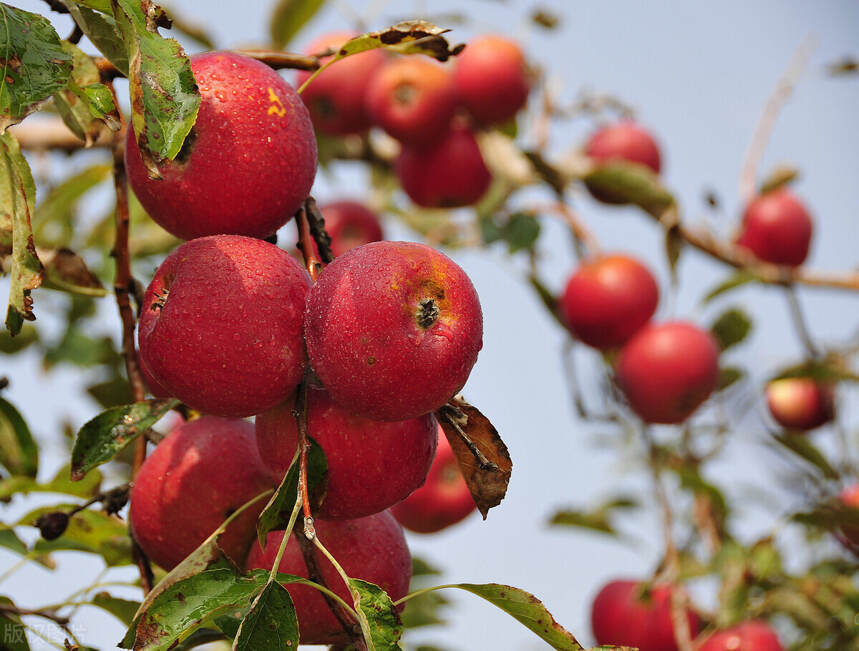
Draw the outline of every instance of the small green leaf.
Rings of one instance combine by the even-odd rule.
[[[257,523],[257,535],[260,546],[265,548],[267,534],[271,531],[285,530],[297,498],[299,466],[297,462],[293,462],[290,466],[281,483],[259,516]],[[311,504],[321,505],[325,492],[328,469],[327,462],[323,450],[312,438],[308,437],[310,444],[307,457],[307,480]]]
[[[4,133],[7,127],[18,122],[37,108],[54,93],[65,87],[71,72],[71,56],[62,49],[59,37],[48,19],[43,16],[0,3],[0,42],[3,46],[0,66],[0,134]]]
[[[112,614],[127,626],[131,623],[135,614],[140,606],[140,602],[115,597],[107,592],[102,591],[94,595],[91,599],[90,603]]]
[[[109,2],[102,3],[78,2],[74,0],[61,0],[78,26],[95,46],[123,75],[127,76],[129,67],[128,53],[112,14]]]
[[[100,555],[109,567],[133,564],[131,545],[126,524],[117,517],[108,515],[101,511],[86,509],[70,517],[68,526],[62,535],[51,541],[40,539],[36,542],[33,549],[39,552],[64,551],[80,551]],[[40,515],[60,510],[68,511],[74,505],[54,505],[40,508],[29,513],[21,519],[20,524],[33,524]]]
[[[18,537],[12,528],[4,524],[0,524],[0,547],[8,549],[20,555],[26,555],[28,551],[27,545]]]
[[[764,180],[761,184],[760,190],[760,194],[768,193],[793,183],[800,175],[799,170],[790,166],[779,166],[774,169]]]
[[[562,651],[582,651],[583,647],[578,643],[574,636],[557,622],[541,602],[533,595],[521,589],[496,583],[482,584],[471,584],[464,583],[448,586],[465,590],[483,598],[513,617],[536,634],[553,648]]]
[[[719,375],[717,387],[717,391],[721,391],[733,385],[745,376],[745,371],[741,368],[733,366],[728,366],[719,368]]]
[[[332,57],[318,70],[313,73],[298,90],[300,94],[321,72],[345,57],[374,49],[384,48],[393,50],[401,54],[425,54],[443,62],[456,55],[462,47],[452,48],[442,35],[449,30],[437,26],[425,21],[417,20],[398,23],[386,29],[361,35],[346,41]]]
[[[661,184],[659,177],[646,166],[633,163],[617,161],[608,161],[594,166],[583,178],[583,182],[594,197],[604,202],[614,204],[632,204],[638,206],[648,213],[658,218],[674,205],[674,198]]]
[[[402,636],[403,626],[398,613],[391,599],[383,589],[376,585],[362,580],[350,578],[348,583],[353,595],[356,612],[365,622],[370,633],[371,639],[367,640],[370,651],[392,651],[401,649],[398,643]]]
[[[27,348],[33,344],[39,341],[39,334],[35,327],[31,326],[25,326],[19,334],[13,337],[7,330],[0,331],[0,353],[10,355],[15,354]]]
[[[31,651],[26,636],[26,629],[19,617],[15,614],[4,611],[0,611],[0,640],[2,640],[2,647],[4,651]],[[8,597],[0,596],[0,604],[11,606],[15,605]]]
[[[31,225],[31,216],[35,200],[35,185],[27,162],[21,153],[17,140],[10,133],[0,135],[0,232],[11,233],[11,251],[12,259],[9,304],[5,325],[13,336],[19,333],[24,321],[36,319],[32,309],[31,291],[42,283],[42,267],[35,250]],[[10,251],[0,251],[1,255]]]
[[[292,599],[288,591],[276,581],[269,581],[253,602],[250,609],[241,622],[233,646],[234,651],[272,651],[289,648],[298,648],[299,640],[299,625]]]
[[[711,326],[711,331],[722,351],[724,351],[735,345],[740,343],[745,340],[752,328],[752,322],[746,312],[738,308],[732,308],[721,314]]]
[[[32,215],[32,225],[36,240],[43,246],[58,247],[67,245],[71,242],[75,229],[76,210],[81,197],[110,177],[113,166],[106,163],[93,165],[67,178],[52,188],[41,199]]]
[[[60,469],[52,480],[47,483],[38,483],[35,478],[24,476],[13,476],[0,480],[0,500],[7,500],[17,493],[26,494],[35,492],[44,493],[55,493],[84,498],[89,498],[98,493],[102,477],[99,471],[91,473],[82,482],[72,482],[69,478],[69,466],[65,466]]]
[[[302,28],[321,8],[325,4],[325,0],[279,0],[274,8],[269,23],[270,35],[273,46],[278,49],[283,49]]]
[[[86,389],[87,394],[97,401],[101,407],[106,409],[126,404],[133,400],[133,397],[130,385],[124,377],[117,376],[111,380],[90,385]]]
[[[74,134],[85,143],[85,147],[90,147],[103,132],[106,124],[116,131],[121,127],[110,92],[103,84],[99,83],[100,77],[99,71],[92,58],[75,45],[67,41],[62,41],[62,48],[72,58],[73,66],[71,77],[66,88],[54,94],[54,105],[65,123]],[[103,111],[92,105],[91,101],[84,89],[91,87],[101,87],[100,93],[107,93],[110,109]],[[104,103],[104,97],[100,103]]]
[[[85,424],[78,432],[72,453],[71,477],[74,482],[80,480],[92,469],[108,461],[129,443],[148,430],[169,411],[179,404],[179,400],[154,398],[106,410]]]
[[[0,398],[0,462],[11,474],[32,477],[36,476],[38,469],[38,447],[25,421],[16,408],[4,399]]]
[[[734,289],[758,280],[757,276],[748,271],[742,270],[731,275],[724,281],[709,291],[703,299],[703,303],[708,303],[717,297]]]
[[[442,571],[424,559],[413,555],[412,558],[412,578],[426,576],[437,576],[443,573]]]
[[[611,516],[613,511],[621,509],[629,509],[638,507],[638,502],[628,497],[618,497],[604,503],[589,511],[570,509],[559,510],[551,517],[549,523],[555,525],[579,527],[617,536],[618,534],[611,522]]]
[[[793,453],[817,469],[827,479],[837,480],[840,476],[839,472],[832,466],[823,454],[811,441],[807,435],[803,434],[794,434],[785,431],[778,434],[773,437],[774,441]]]
[[[132,113],[131,120],[143,158],[151,172],[157,176],[157,163],[165,159],[174,159],[179,152],[196,119],[200,103],[200,97],[188,57],[177,41],[163,38],[159,34],[148,31],[147,22],[140,3],[133,0],[111,0],[111,5],[117,26],[128,48],[129,70],[128,74]]]

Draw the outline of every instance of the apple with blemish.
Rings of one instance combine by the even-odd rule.
[[[678,647],[674,631],[670,602],[673,588],[664,584],[648,586],[642,582],[629,580],[615,580],[605,585],[596,596],[592,605],[591,622],[594,636],[598,644],[636,647],[641,651],[677,651]],[[700,629],[700,621],[697,615],[690,607],[686,609],[686,617],[690,637],[694,639]]]
[[[378,585],[395,601],[407,595],[412,570],[411,557],[402,529],[393,517],[386,511],[365,518],[339,521],[315,520],[315,528],[319,539],[339,563],[348,576]],[[320,592],[311,587],[288,583],[286,587],[294,602],[302,644],[344,644],[349,642],[349,638],[323,598]],[[271,569],[283,536],[283,531],[268,533],[264,551],[255,541],[248,557],[247,569]],[[354,603],[341,577],[327,558],[315,548],[313,554],[324,583],[348,604]],[[308,572],[299,544],[293,539],[287,546],[279,567],[280,572],[308,578]],[[293,536],[304,534],[293,532]]]
[[[771,415],[778,424],[787,429],[799,431],[809,431],[830,422],[834,417],[834,389],[832,384],[802,377],[798,378],[784,378],[770,381],[765,390],[767,404]]]
[[[209,235],[230,233],[263,238],[271,235],[289,220],[309,194],[316,173],[317,157],[316,142],[308,111],[293,88],[266,64],[232,52],[209,52],[191,57],[191,67],[200,90],[201,102],[196,122],[177,157],[157,164],[161,179],[150,178],[140,153],[133,128],[129,128],[126,143],[125,162],[131,188],[153,220],[175,236],[186,240]]]
[[[373,124],[366,107],[367,89],[378,70],[386,61],[386,56],[381,50],[375,49],[344,57],[315,77],[302,92],[301,97],[308,108],[314,126],[320,131],[328,134],[341,135],[365,132]],[[345,42],[358,35],[351,32],[335,32],[320,36],[305,48],[305,54],[313,55],[329,50],[337,51]],[[299,71],[296,84],[300,88],[311,76],[313,72]],[[320,63],[324,65],[333,55],[320,58]]]
[[[204,416],[177,426],[146,459],[135,479],[131,493],[129,517],[134,536],[148,557],[166,570],[170,570],[192,552],[234,512],[245,503],[271,487],[256,445],[253,425],[243,420]],[[241,565],[255,534],[256,520],[266,501],[262,499],[232,521],[218,543],[232,560]]]
[[[634,122],[626,120],[603,127],[591,136],[586,145],[585,150],[586,155],[598,162],[615,161],[620,160],[640,164],[650,168],[653,172],[658,174],[661,169],[661,157],[659,147],[650,132]]]
[[[768,624],[762,621],[751,620],[717,632],[706,638],[698,648],[698,651],[783,651],[783,647],[780,642],[778,636]]]
[[[282,249],[261,240],[233,235],[218,235],[189,241],[170,254],[159,267],[144,297],[138,331],[141,362],[165,392],[199,411],[222,416],[251,416],[276,406],[287,398],[303,377],[305,366],[302,320],[310,279],[303,267]]]
[[[426,57],[409,56],[394,60],[379,70],[373,79],[367,92],[367,108],[374,122],[394,138],[407,146],[420,147],[435,142],[449,130],[451,121],[458,105],[457,93],[449,68]]]
[[[521,48],[515,41],[496,35],[487,35],[471,40],[455,61],[454,80],[458,94],[469,113],[481,124],[488,125],[503,123],[513,119],[526,104],[530,88],[529,75]]]
[[[485,163],[478,144],[472,132],[461,126],[456,126],[433,145],[424,148],[404,147],[396,161],[395,170],[403,189],[412,201],[419,206],[434,208],[452,208],[473,205],[486,193],[491,181],[491,174]]]
[[[657,308],[659,297],[658,285],[647,267],[635,259],[625,255],[608,255],[583,262],[570,278],[559,304],[564,321],[575,337],[587,345],[603,350],[621,345],[649,321]]]
[[[328,468],[326,495],[316,516],[327,519],[354,519],[378,513],[405,498],[424,483],[436,452],[436,438],[437,422],[431,413],[404,421],[388,422],[373,421],[352,413],[336,404],[324,389],[309,387],[307,399],[307,433],[323,448]],[[256,433],[259,450],[275,484],[279,484],[291,464],[298,445],[298,432],[292,401],[256,416]]]
[[[801,265],[806,259],[809,252],[813,230],[812,219],[802,202],[787,189],[781,188],[759,196],[751,202],[744,213],[740,233],[736,241],[739,246],[748,250],[760,260],[774,264],[793,266]]]
[[[643,421],[651,423],[674,424],[683,422],[702,404],[717,387],[719,375],[719,349],[712,335],[692,323],[677,321],[644,326],[622,347],[616,363],[616,378],[632,409]]]
[[[461,521],[477,509],[476,504],[458,466],[454,453],[440,425],[438,425],[438,450],[423,486],[416,490],[404,500],[393,506],[390,510],[392,514],[402,526],[411,531],[419,533],[435,533]]]
[[[308,355],[313,368],[333,400],[346,409],[371,419],[393,421],[414,418],[433,411],[445,404],[464,385],[482,347],[482,315],[477,293],[464,271],[445,255],[423,244],[404,242],[375,242],[354,249],[337,258],[323,270],[308,296],[304,327]]]

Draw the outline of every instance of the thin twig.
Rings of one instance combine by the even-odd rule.
[[[538,212],[546,212],[560,216],[570,229],[576,241],[583,246],[585,255],[598,255],[601,250],[599,241],[593,232],[587,225],[577,212],[565,203],[560,201],[548,204],[541,204],[533,208]]]
[[[756,177],[759,166],[779,113],[789,97],[801,74],[806,65],[815,45],[814,39],[809,35],[804,39],[795,52],[788,66],[777,83],[776,87],[765,106],[750,144],[746,152],[741,169],[739,184],[739,194],[745,204],[751,201],[756,193]]]
[[[299,239],[297,246],[302,253],[306,268],[313,282],[316,281],[318,273],[321,268],[322,264],[316,255],[314,244],[314,240],[311,234],[306,205],[302,205],[296,213],[295,218]]]
[[[122,351],[134,401],[142,401],[145,397],[145,390],[135,344],[136,317],[130,301],[130,296],[134,291],[135,284],[130,272],[128,191],[124,157],[125,127],[114,133],[113,152],[114,184],[116,197],[115,222],[116,226],[116,238],[112,253],[116,263],[114,286],[116,301],[122,324]],[[133,556],[139,570],[144,594],[148,594],[153,585],[153,575],[148,558],[134,537],[129,525]],[[131,479],[135,478],[146,457],[146,437],[139,437],[135,443],[135,452],[132,466]],[[118,105],[115,89],[111,82],[108,86],[113,94],[115,104]]]
[[[297,391],[293,413],[296,419],[298,435],[299,470],[298,489],[303,501],[304,523],[305,534],[310,538],[314,535],[313,522],[309,499],[307,472],[307,457],[309,446],[307,431],[307,380],[306,376],[299,386]]]
[[[788,302],[793,323],[800,340],[807,355],[813,358],[819,357],[820,352],[813,340],[795,289],[792,285],[785,288],[785,292]]]
[[[687,598],[685,594],[676,583],[679,571],[679,557],[673,531],[673,514],[667,492],[661,478],[660,463],[655,442],[647,425],[640,427],[647,450],[648,456],[648,465],[650,469],[654,490],[662,512],[664,542],[665,546],[665,565],[660,578],[668,584],[670,592],[670,609],[675,638],[680,651],[692,651],[692,641],[686,615],[687,607]]]

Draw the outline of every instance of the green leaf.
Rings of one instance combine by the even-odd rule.
[[[462,48],[452,48],[442,35],[449,30],[437,26],[425,21],[418,20],[398,23],[386,29],[361,35],[346,41],[334,55],[318,70],[311,75],[298,90],[300,94],[321,72],[345,57],[367,51],[381,48],[390,49],[402,54],[425,54],[443,62],[457,54]]]
[[[19,334],[13,337],[7,330],[0,331],[0,353],[9,355],[18,353],[39,341],[39,334],[35,327],[31,326],[25,326]]]
[[[11,474],[32,477],[36,476],[38,469],[38,447],[25,421],[16,408],[4,399],[0,398],[0,462]]]
[[[483,598],[513,617],[536,634],[553,648],[562,651],[581,651],[582,647],[571,633],[558,624],[542,603],[533,595],[521,589],[496,583],[482,584],[473,584],[463,583],[449,586],[465,590]]]
[[[89,329],[73,323],[68,328],[64,334],[62,340],[53,346],[46,348],[43,359],[43,365],[46,370],[50,370],[54,365],[65,362],[82,367],[88,367],[105,364],[109,364],[118,359],[119,354],[116,350],[114,342],[110,337],[92,338],[85,331]]]
[[[288,591],[276,581],[269,581],[253,602],[250,609],[239,627],[233,646],[234,651],[261,651],[297,648],[299,641],[299,625],[292,599]]]
[[[638,507],[638,502],[631,498],[625,497],[620,497],[611,500],[589,511],[570,509],[559,510],[551,517],[549,523],[555,525],[579,527],[613,535],[619,535],[611,523],[612,512],[619,509],[629,509]]]
[[[794,434],[784,431],[774,436],[773,440],[805,461],[821,472],[824,477],[828,479],[836,480],[841,476],[838,472],[830,463],[805,434]]]
[[[724,351],[737,344],[742,342],[748,335],[752,328],[752,321],[744,310],[737,308],[732,308],[721,314],[711,326],[711,331],[722,351]]]
[[[108,293],[98,277],[90,271],[83,259],[72,251],[66,248],[52,250],[37,249],[44,268],[44,278],[42,287],[85,296],[102,297]]]
[[[607,161],[595,166],[583,176],[583,181],[593,196],[604,202],[615,204],[632,204],[638,206],[648,213],[658,218],[674,205],[674,198],[661,184],[659,177],[646,166],[628,162],[616,161]]]
[[[175,158],[194,124],[200,104],[200,97],[188,58],[179,43],[173,39],[165,39],[158,34],[147,30],[147,22],[140,3],[133,0],[110,0],[117,26],[128,48],[129,69],[128,74],[132,113],[131,120],[144,161],[152,174],[158,175],[156,164],[162,160]]]
[[[25,633],[26,629],[18,616],[14,613],[0,612],[0,640],[2,640],[2,649],[5,651],[31,651]],[[0,596],[0,604],[11,606],[15,605],[8,597]]]
[[[510,218],[504,225],[501,230],[500,236],[508,245],[508,250],[511,255],[520,250],[531,248],[536,242],[540,233],[540,225],[536,218],[531,214],[519,212],[514,214]]]
[[[325,4],[325,0],[279,0],[275,6],[269,22],[270,35],[273,46],[277,49],[283,49],[301,29],[321,8]]]
[[[257,523],[257,535],[260,546],[265,548],[267,535],[270,531],[285,530],[292,511],[297,499],[299,467],[298,462],[293,462],[290,466],[281,483],[259,516]],[[308,488],[312,503],[320,503],[325,489],[328,469],[327,462],[323,450],[313,439],[309,437],[310,445],[307,457],[307,466]]]
[[[413,555],[412,558],[412,578],[427,576],[436,576],[441,575],[442,571],[424,559]]]
[[[26,555],[28,551],[27,545],[18,537],[12,528],[4,524],[0,524],[0,547],[8,549],[20,555]]]
[[[121,127],[110,91],[100,81],[99,71],[92,58],[75,45],[67,41],[62,41],[62,48],[72,58],[73,66],[71,77],[66,88],[54,94],[54,105],[65,123],[74,134],[86,144],[89,148],[104,131],[107,124],[112,130],[117,130]],[[105,111],[94,105],[84,89],[101,87],[95,95],[102,95],[98,103],[109,110]],[[102,97],[105,92],[108,98]]]
[[[356,612],[365,622],[372,638],[368,642],[369,651],[386,651],[397,650],[401,648],[398,643],[402,636],[403,626],[398,613],[391,599],[383,589],[376,585],[362,580],[350,578],[348,582],[353,595]]]
[[[112,614],[127,626],[131,623],[135,614],[140,606],[140,602],[115,597],[107,592],[102,591],[94,595],[91,599],[90,603]]]
[[[117,517],[108,515],[101,511],[85,509],[70,517],[68,527],[62,535],[54,540],[48,541],[40,539],[36,542],[33,549],[39,552],[62,551],[80,551],[100,555],[109,567],[132,564],[131,543],[126,524]],[[54,505],[40,508],[29,513],[21,519],[20,524],[33,524],[40,515],[60,510],[69,510],[74,505]]]
[[[91,396],[103,409],[124,405],[134,400],[129,382],[123,377],[118,376],[110,380],[91,385],[86,388],[87,394]]]
[[[740,380],[745,376],[745,372],[742,368],[731,366],[719,368],[719,377],[717,387],[717,391],[721,391],[731,386]]]
[[[32,224],[35,236],[41,245],[56,247],[68,245],[74,235],[76,210],[78,203],[82,196],[109,178],[112,170],[112,165],[106,163],[91,166],[67,178],[49,190],[36,207],[32,217]]]
[[[7,127],[20,121],[27,115],[38,108],[43,101],[66,86],[71,72],[71,57],[62,48],[59,37],[48,19],[43,16],[0,3],[0,85],[0,134],[4,133]]]
[[[128,53],[111,12],[109,1],[103,3],[77,2],[70,0],[61,0],[78,26],[95,46],[122,74],[127,76],[129,67]]]
[[[12,335],[18,334],[25,320],[35,320],[30,292],[42,283],[42,266],[36,254],[31,226],[31,215],[35,200],[35,185],[27,162],[21,153],[16,139],[10,133],[0,135],[0,246],[3,239],[2,232],[11,233],[11,252],[12,258],[9,306],[6,319],[6,326]],[[0,250],[0,255],[10,252]]]
[[[38,483],[35,478],[24,476],[12,476],[0,481],[0,500],[7,500],[17,493],[28,494],[33,492],[46,493],[55,493],[84,498],[89,498],[98,493],[102,477],[99,471],[92,473],[82,482],[72,482],[69,478],[69,466],[63,466],[49,483]]]
[[[79,481],[92,469],[108,461],[129,443],[148,430],[169,411],[180,403],[177,399],[151,399],[108,409],[86,423],[78,432],[72,452],[71,463],[71,477],[73,481]]]
[[[757,275],[745,270],[741,270],[731,275],[724,281],[709,291],[703,299],[703,303],[708,303],[717,297],[734,289],[758,280]]]

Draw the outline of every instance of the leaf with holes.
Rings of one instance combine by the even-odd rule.
[[[196,119],[200,103],[200,97],[188,58],[179,43],[172,39],[166,39],[147,29],[147,20],[140,3],[132,0],[111,0],[114,20],[128,48],[129,69],[128,74],[132,113],[131,120],[144,161],[150,173],[158,177],[157,163],[165,159],[173,159],[179,152]]]
[[[363,620],[370,634],[370,640],[367,640],[370,651],[392,651],[401,649],[398,643],[402,636],[403,626],[398,613],[391,599],[383,589],[376,585],[362,580],[350,578],[348,583],[353,595],[354,605],[358,614]]]
[[[298,648],[299,638],[299,625],[292,599],[288,591],[281,584],[270,580],[252,603],[250,609],[240,624],[233,646],[234,651],[261,651]]]
[[[35,478],[38,470],[38,447],[25,421],[18,410],[6,400],[0,398],[0,462],[11,474]]]
[[[78,432],[72,453],[71,477],[74,482],[82,479],[90,470],[108,461],[129,443],[144,433],[169,411],[178,405],[180,401],[173,399],[151,399],[108,409],[86,423]]]
[[[42,16],[0,3],[0,41],[3,45],[0,61],[0,133],[4,133],[7,127],[18,122],[35,110],[54,93],[64,88],[69,80],[72,68],[71,57],[63,48],[56,32],[48,19]]]
[[[0,135],[0,233],[11,233],[11,238],[0,236],[0,247],[5,242],[9,247],[6,251],[0,250],[0,255],[11,253],[11,275],[9,303],[6,319],[6,327],[13,336],[19,333],[25,320],[35,320],[32,308],[31,290],[39,287],[42,281],[42,266],[35,251],[31,223],[31,216],[35,201],[35,185],[27,162],[21,153],[17,140],[10,133]]]
[[[459,397],[455,397],[435,413],[453,450],[460,469],[478,508],[485,519],[490,508],[498,505],[504,498],[512,471],[512,462],[506,446],[489,420],[477,409]]]

